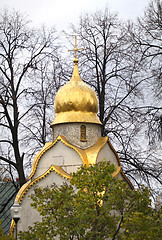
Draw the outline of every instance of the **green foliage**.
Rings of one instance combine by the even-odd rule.
[[[42,217],[42,223],[37,222],[26,232],[20,233],[19,238],[28,240],[29,239],[37,240],[38,239],[55,239],[57,234],[61,240],[78,239],[78,240],[101,239],[123,240],[128,239],[132,240],[149,239],[160,240],[160,211],[151,208],[150,203],[150,193],[147,188],[143,188],[136,191],[135,190],[131,190],[127,184],[118,178],[113,178],[112,174],[115,170],[115,166],[104,161],[94,165],[88,166],[83,166],[75,173],[73,173],[71,183],[69,185],[65,183],[59,187],[55,185],[43,189],[39,188],[35,188],[35,194],[31,196],[33,202],[32,204],[33,208],[37,209]]]
[[[4,235],[3,230],[1,226],[2,221],[0,221],[0,240],[12,240],[12,238],[10,236],[6,235]]]

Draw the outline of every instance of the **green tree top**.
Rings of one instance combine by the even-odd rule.
[[[150,191],[146,188],[142,188],[136,191],[135,190],[131,190],[127,184],[118,178],[113,178],[112,174],[115,170],[115,166],[104,161],[94,165],[88,166],[83,166],[75,173],[73,173],[71,183],[69,185],[65,183],[59,187],[55,185],[43,189],[39,188],[35,188],[35,194],[31,196],[33,201],[32,206],[39,212],[42,217],[42,222],[40,223],[36,222],[33,227],[30,227],[28,231],[20,234],[20,239],[56,239],[56,235],[62,240],[76,239],[80,240],[99,239],[119,239],[123,240],[128,239],[139,240],[141,239],[160,240],[160,210],[153,209],[151,206],[150,195]]]

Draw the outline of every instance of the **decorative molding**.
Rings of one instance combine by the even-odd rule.
[[[15,223],[13,219],[11,220],[11,224],[9,232],[12,237],[12,235],[15,227]]]
[[[40,152],[38,152],[34,158],[32,165],[31,173],[28,179],[32,179],[31,178],[34,174],[36,170],[38,162],[39,162],[39,160],[44,153],[53,146],[53,143],[51,142],[49,142],[45,144],[43,148],[42,148]]]
[[[28,190],[28,187],[32,181],[31,180],[31,179],[25,183],[20,189],[17,194],[15,200],[16,201],[20,204],[23,197]]]
[[[59,141],[60,141],[65,145],[74,150],[78,153],[83,163],[83,164],[87,164],[88,166],[88,162],[86,153],[81,149],[75,146],[74,146],[68,142],[64,136],[60,135],[59,135],[54,142],[52,142],[46,143],[42,150],[38,153],[36,155],[33,162],[32,167],[31,173],[28,179],[31,179],[35,173],[35,172],[37,168],[38,163],[40,159],[45,152],[51,148]]]

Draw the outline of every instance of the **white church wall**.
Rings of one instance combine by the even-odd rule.
[[[22,208],[21,213],[21,217],[18,223],[18,232],[21,231],[26,231],[28,227],[33,225],[33,223],[37,221],[41,221],[41,217],[38,212],[38,211],[32,208],[31,205],[32,200],[31,200],[29,196],[34,193],[34,189],[36,186],[41,187],[46,187],[51,185],[54,183],[55,183],[59,186],[65,182],[69,183],[69,180],[63,178],[59,175],[54,172],[50,172],[45,178],[40,180],[40,181],[29,188],[28,192],[25,195],[20,205],[21,205]]]
[[[76,171],[77,168],[83,164],[83,163],[78,153],[73,149],[68,147],[63,143],[60,141],[58,141],[55,145],[44,153],[40,159],[35,173],[32,179],[36,178],[41,175],[48,170],[51,165],[53,165],[62,166],[62,167],[67,173],[71,173],[75,171]]]

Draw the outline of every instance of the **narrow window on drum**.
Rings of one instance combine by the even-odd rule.
[[[87,141],[86,138],[86,126],[85,125],[81,125],[80,128],[80,141],[86,142]]]

